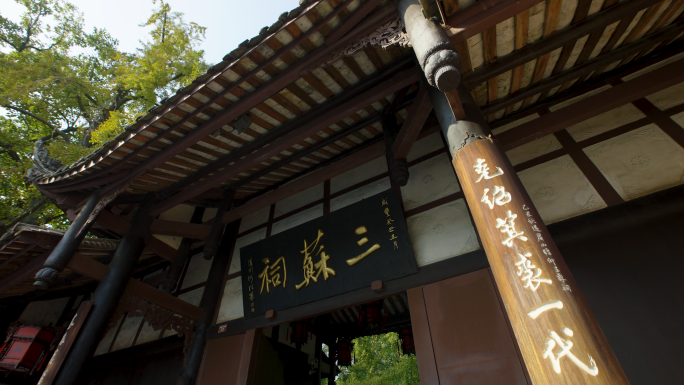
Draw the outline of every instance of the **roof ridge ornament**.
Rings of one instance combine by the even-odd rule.
[[[320,68],[326,66],[345,56],[351,56],[368,45],[378,45],[384,49],[392,45],[399,45],[403,47],[412,47],[408,36],[404,29],[404,22],[398,17],[388,22],[377,29],[369,35],[358,39],[346,47],[330,55],[324,62],[320,64]]]
[[[35,141],[33,157],[33,166],[26,172],[26,178],[31,181],[46,174],[52,174],[64,166],[61,161],[55,158],[49,157],[49,150],[44,145],[45,141],[41,139]]]

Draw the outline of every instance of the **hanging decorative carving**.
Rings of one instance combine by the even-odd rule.
[[[362,49],[367,45],[378,45],[385,49],[390,46],[395,44],[404,47],[411,47],[408,36],[404,30],[404,24],[400,18],[396,18],[380,27],[375,31],[369,35],[359,39],[343,49],[334,53],[325,60],[320,66],[322,67],[332,63],[344,56],[350,56]]]
[[[173,330],[185,338],[184,354],[191,344],[194,328],[194,321],[190,319],[174,313],[156,304],[151,303],[141,298],[128,293],[124,293],[107,327],[106,332],[118,325],[117,321],[127,312],[127,318],[134,317],[143,317],[143,321],[147,321],[154,331],[168,330]]]
[[[45,148],[43,140],[37,140],[34,146],[33,163],[33,167],[27,171],[26,177],[31,180],[46,174],[50,174],[60,169],[64,165],[57,159],[49,157],[49,152],[47,148]]]

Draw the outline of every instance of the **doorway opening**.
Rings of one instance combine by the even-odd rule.
[[[404,292],[381,300],[337,310],[321,315],[262,329],[258,340],[253,369],[255,384],[274,385],[330,385],[334,384],[353,385],[378,384],[419,384],[419,379],[407,297]]]

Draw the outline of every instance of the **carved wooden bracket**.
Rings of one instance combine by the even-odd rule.
[[[168,330],[174,330],[180,335],[185,337],[185,344],[184,353],[186,353],[191,342],[194,330],[194,321],[189,318],[178,315],[167,309],[156,304],[151,303],[141,298],[129,293],[124,293],[107,327],[106,332],[117,325],[117,321],[127,312],[127,318],[132,317],[143,317],[143,321],[147,321],[155,331]]]

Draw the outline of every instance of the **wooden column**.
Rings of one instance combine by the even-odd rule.
[[[184,362],[184,366],[180,374],[175,381],[175,385],[188,385],[193,383],[197,379],[206,345],[206,332],[214,320],[214,316],[221,293],[224,287],[224,283],[223,278],[230,265],[231,252],[238,234],[240,220],[228,224],[224,233],[216,256],[213,260],[207,282],[205,286],[200,305],[203,310],[202,316],[198,323],[196,324],[193,337]]]
[[[148,194],[138,208],[129,230],[117,248],[107,271],[92,296],[93,308],[88,316],[55,380],[54,385],[70,385],[74,384],[85,362],[95,350],[127,284],[134,267],[145,246],[146,241],[151,235],[149,229],[153,219],[150,215],[154,201],[154,194]]]
[[[170,294],[177,287],[181,275],[190,253],[192,244],[194,240],[193,238],[184,237],[181,241],[173,261],[172,261],[163,283],[162,284],[162,290]],[[198,224],[202,222],[203,215],[205,211],[205,207],[196,207],[191,218],[190,223]]]
[[[213,220],[209,236],[203,249],[203,256],[205,260],[211,260],[218,251],[219,247],[219,243],[225,227],[222,221],[225,212],[229,210],[232,205],[236,190],[229,187],[225,189],[222,195],[221,201],[217,209],[216,214]]]
[[[453,163],[478,231],[530,377],[533,384],[628,384],[627,379],[611,350],[602,332],[543,222],[506,155],[496,142],[489,139],[480,139],[457,149]]]

